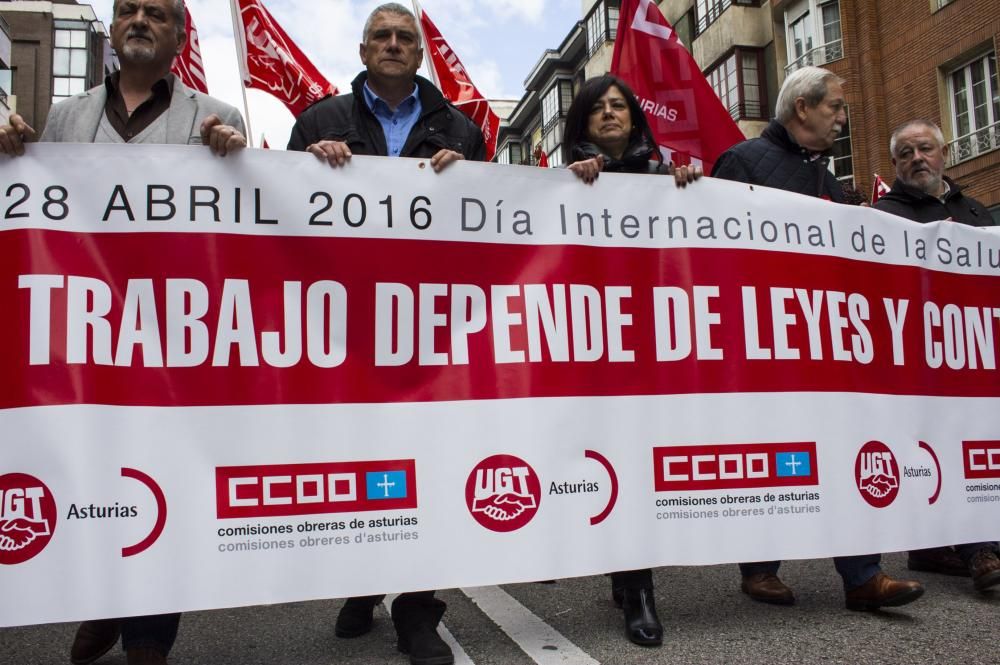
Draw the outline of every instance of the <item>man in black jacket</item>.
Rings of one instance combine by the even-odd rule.
[[[941,220],[951,220],[973,226],[994,226],[995,222],[986,208],[976,200],[963,194],[962,188],[943,174],[948,154],[948,148],[940,129],[930,121],[920,119],[907,122],[893,132],[890,142],[892,161],[896,169],[896,179],[890,192],[884,196],[875,204],[876,208],[917,222],[926,223]]]
[[[948,146],[939,127],[929,120],[918,119],[906,123],[895,130],[890,138],[890,151],[896,171],[896,179],[890,192],[879,199],[874,208],[920,223],[947,220],[974,226],[991,226],[996,225],[987,209],[976,200],[963,194],[962,188],[943,175],[948,153]],[[975,588],[981,592],[1000,584],[1000,561],[997,542],[982,542],[910,551],[907,566],[912,570],[971,577]]]
[[[379,156],[429,158],[434,172],[439,172],[453,162],[464,159],[485,161],[485,144],[480,129],[447,101],[432,83],[416,75],[423,58],[420,35],[414,14],[398,3],[387,3],[376,8],[366,21],[359,55],[366,69],[352,82],[352,93],[323,99],[304,111],[298,118],[291,133],[288,150],[308,151],[336,168],[345,165],[354,154]],[[400,594],[393,602],[391,612],[398,639],[398,650],[409,654],[412,665],[450,665],[455,661],[451,649],[436,632],[446,604],[434,597],[435,591]],[[338,616],[335,629],[337,637],[349,638],[364,635],[371,630],[374,608],[385,596],[349,597]]]
[[[353,154],[430,158],[432,167],[439,172],[453,161],[464,159],[485,161],[485,146],[481,131],[469,118],[450,104],[430,81],[415,75],[424,57],[414,15],[397,3],[389,3],[375,9],[365,24],[364,42],[360,45],[360,58],[367,68],[352,81],[352,94],[328,97],[308,108],[298,117],[291,134],[287,149],[310,152],[335,167],[344,165]]]
[[[779,92],[776,108],[776,120],[772,121],[760,137],[736,145],[723,154],[714,166],[712,176],[818,197],[840,203],[846,202],[843,189],[829,169],[830,152],[847,119],[843,81],[830,71],[815,67],[804,67],[788,76]],[[900,606],[916,600],[925,591],[918,582],[892,579],[881,570],[879,554],[834,557],[834,564],[844,583],[846,607],[853,610],[871,610],[886,606]],[[777,577],[780,561],[740,563],[742,578],[741,590],[756,601],[789,606],[794,603],[794,593]]]

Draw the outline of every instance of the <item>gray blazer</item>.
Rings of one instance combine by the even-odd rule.
[[[205,118],[214,113],[218,114],[224,124],[232,126],[245,135],[246,131],[241,115],[236,108],[185,86],[175,77],[171,102],[166,114],[168,144],[201,144],[200,127]],[[105,111],[107,92],[105,85],[101,85],[59,102],[51,108],[40,142],[57,142],[93,143],[97,134],[98,126]]]

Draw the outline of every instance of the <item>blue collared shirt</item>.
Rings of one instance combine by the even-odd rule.
[[[363,92],[366,104],[378,120],[383,130],[388,150],[388,157],[399,157],[411,130],[421,115],[422,107],[416,84],[412,93],[398,105],[395,111],[391,110],[387,103],[376,95],[365,82]]]

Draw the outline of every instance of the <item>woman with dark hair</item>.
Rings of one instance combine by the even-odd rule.
[[[609,74],[589,79],[581,87],[567,113],[563,145],[564,160],[570,170],[588,184],[592,183],[602,171],[614,172],[674,175],[677,186],[682,187],[702,176],[700,167],[686,167],[674,168],[672,164],[665,164],[648,123],[633,92],[622,80]]]
[[[664,164],[652,132],[635,96],[623,81],[609,74],[586,80],[568,110],[563,147],[564,157],[569,169],[588,184],[593,183],[601,171],[674,175],[677,186],[683,187],[702,175],[700,168],[682,167],[675,169],[669,164]],[[659,646],[662,642],[663,629],[656,612],[651,569],[611,573],[613,599],[623,608],[627,635],[631,642],[644,646]]]

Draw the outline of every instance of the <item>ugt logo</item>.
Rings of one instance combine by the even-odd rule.
[[[0,565],[15,565],[29,560],[41,552],[52,538],[57,518],[56,506],[51,492],[41,481],[29,475],[17,473],[0,476]]]
[[[475,520],[482,526],[495,532],[510,532],[525,526],[536,514],[540,502],[541,492],[539,480],[533,469],[525,462],[519,458],[507,455],[494,455],[480,462],[469,475],[466,486],[466,498],[468,509]]]
[[[899,490],[899,469],[893,453],[885,444],[878,441],[870,441],[862,447],[856,460],[855,472],[858,489],[865,501],[875,508],[884,508],[890,505],[895,499]]]

